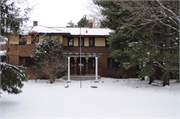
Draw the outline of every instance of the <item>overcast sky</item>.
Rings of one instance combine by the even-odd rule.
[[[28,0],[31,4],[35,4],[36,6],[33,12],[31,13],[30,18],[30,19],[27,24],[28,26],[32,26],[33,25],[33,21],[38,21],[39,26],[40,25],[49,26],[55,26],[66,27],[67,24],[71,19],[73,23],[77,24],[77,23],[82,17],[84,15],[87,13],[86,6],[88,6],[90,0]]]

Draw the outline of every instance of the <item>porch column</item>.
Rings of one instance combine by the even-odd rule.
[[[98,80],[98,57],[95,57],[96,61],[96,72],[95,79],[95,83],[96,83],[100,82]]]
[[[68,78],[67,83],[71,83],[70,78],[70,57],[68,57]]]
[[[77,57],[74,57],[74,74],[77,74]]]
[[[88,57],[86,57],[86,74],[88,74]]]

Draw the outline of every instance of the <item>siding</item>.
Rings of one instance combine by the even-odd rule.
[[[9,43],[12,44],[19,44],[19,39],[17,35],[17,37],[13,36],[10,36],[9,40],[10,38]]]
[[[89,46],[89,38],[84,38],[84,46]]]
[[[64,46],[68,46],[68,39],[69,38],[65,37],[63,39],[63,44]]]
[[[105,38],[95,38],[95,46],[105,46]]]
[[[74,38],[74,46],[78,46],[78,38]]]

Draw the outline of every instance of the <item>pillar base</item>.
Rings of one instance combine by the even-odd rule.
[[[71,83],[71,81],[67,81],[67,83]]]
[[[94,81],[94,83],[99,83],[99,81]]]

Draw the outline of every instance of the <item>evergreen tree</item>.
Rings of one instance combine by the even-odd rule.
[[[78,23],[78,27],[89,27],[89,23],[88,25],[89,21],[88,19],[87,21],[86,14],[85,17],[84,15]]]
[[[77,25],[75,25],[72,21],[71,19],[70,21],[66,27],[77,27]]]
[[[169,79],[168,72],[175,73],[179,72],[178,66],[179,66],[178,60],[179,54],[178,43],[179,45],[178,39],[179,40],[178,36],[179,32],[178,30],[179,26],[179,16],[178,11],[179,7],[177,1],[166,1],[162,2],[158,1],[100,1],[94,1],[94,3],[104,8],[101,13],[107,18],[101,22],[103,27],[107,27],[113,29],[114,31],[108,39],[111,50],[112,50],[111,55],[113,57],[120,63],[120,67],[128,69],[134,66],[140,65],[144,67],[137,73],[141,76],[150,76],[150,85],[153,80],[153,75],[155,71],[156,67],[160,67],[164,73],[163,81],[163,85],[169,85]],[[165,30],[170,29],[172,30]]]
[[[8,37],[9,34],[12,33],[16,35],[20,30],[20,25],[24,24],[23,23],[23,21],[27,21],[28,19],[27,17],[23,18],[20,17],[20,13],[21,11],[15,6],[15,2],[14,1],[6,0],[2,0],[0,1],[1,7],[0,9],[1,13],[0,11],[1,15],[0,13],[1,17],[1,35],[4,36]],[[28,7],[25,11],[27,15],[29,9],[30,12],[30,10]]]
[[[10,65],[11,64],[1,63],[0,63],[2,75],[1,73],[1,89],[4,91],[6,91],[11,94],[18,94],[22,92],[20,89],[22,88],[24,84],[21,82],[26,81],[28,80],[22,70],[21,71],[18,67]]]
[[[32,67],[36,72],[38,77],[42,77],[50,79],[50,83],[53,83],[57,77],[58,78],[61,75],[65,73],[66,71],[67,62],[66,59],[65,55],[63,53],[63,44],[60,42],[59,37],[57,37],[54,39],[48,36],[44,38],[42,44],[39,44],[37,48],[34,52],[35,52],[36,57],[32,57],[32,58],[34,62],[34,66]]]
[[[22,25],[23,21],[27,21],[29,19],[26,17],[22,18],[20,15],[21,13],[20,8],[18,8],[15,4],[16,1],[10,0],[1,0],[0,3],[0,27],[1,25],[0,31],[0,35],[1,39],[8,38],[10,34],[12,34],[17,35],[20,30],[20,25]],[[20,90],[23,86],[22,80],[23,81],[27,81],[27,79],[23,72],[16,66],[13,66],[9,64],[3,63],[0,64],[1,68],[1,86],[0,88],[4,91],[6,91],[11,94],[17,94],[23,92]],[[25,14],[27,15],[30,10],[29,8],[22,10],[27,13]],[[7,46],[8,48],[8,43]]]

